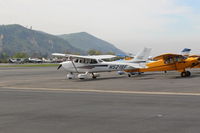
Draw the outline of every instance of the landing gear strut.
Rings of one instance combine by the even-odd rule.
[[[97,78],[94,74],[93,72],[92,74],[92,78],[95,79]]]
[[[191,76],[191,72],[189,71],[183,71],[185,72],[181,72],[181,77],[190,77]]]

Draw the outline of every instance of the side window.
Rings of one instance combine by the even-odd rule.
[[[167,64],[169,64],[182,61],[182,59],[183,61],[185,57],[181,56],[176,56],[174,57],[168,57],[164,59],[164,63]]]
[[[165,64],[169,64],[174,62],[172,57],[167,57],[164,62]]]
[[[94,64],[98,63],[97,60],[94,59]]]
[[[169,58],[165,58],[164,61],[165,64],[169,64]]]
[[[75,59],[74,62],[77,63],[78,63],[78,59]]]
[[[174,63],[174,59],[172,57],[169,59],[169,63]]]
[[[97,64],[97,61],[95,59],[91,59],[91,64]]]
[[[85,59],[85,63],[87,64],[91,62],[90,61],[89,59]]]
[[[177,56],[176,58],[175,56],[175,61],[179,62],[182,61],[182,57],[181,56]]]

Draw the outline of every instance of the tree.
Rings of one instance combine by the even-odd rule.
[[[7,53],[3,52],[0,56],[1,59],[7,59],[9,57]]]
[[[97,50],[91,49],[93,50],[89,50],[88,53],[90,55],[101,55],[102,53],[102,52]]]
[[[4,52],[0,54],[0,63],[7,63],[8,61],[8,59],[9,57],[7,53]]]
[[[23,53],[19,52],[20,53],[15,53],[13,57],[14,58],[28,58],[28,54],[27,53]]]
[[[105,54],[110,55],[115,55],[115,53],[111,51],[110,52],[106,52]]]

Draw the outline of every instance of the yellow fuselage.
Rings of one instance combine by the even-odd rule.
[[[186,68],[190,68],[194,66],[199,63],[198,58],[194,57],[190,57],[190,58],[185,59],[181,61],[176,61],[178,62],[173,61],[169,63],[169,62],[167,63],[162,59],[148,63],[145,65],[148,67],[144,68],[136,69],[124,70],[127,72],[143,72],[158,71],[169,71],[176,70],[180,72],[184,72]]]

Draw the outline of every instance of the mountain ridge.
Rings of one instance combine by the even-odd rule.
[[[1,53],[5,53],[10,56],[11,56],[18,52],[23,52],[29,54],[29,56],[48,56],[55,52],[62,53],[72,53],[87,54],[88,50],[89,50],[93,49],[102,51],[103,53],[110,52],[119,53],[123,53],[122,51],[118,49],[113,45],[107,42],[96,37],[85,32],[68,34],[64,34],[65,36],[70,35],[72,39],[74,42],[69,39],[63,38],[57,35],[53,35],[42,31],[40,31],[29,29],[18,24],[14,24],[10,25],[0,25],[0,55]],[[81,43],[78,43],[81,46],[77,47],[77,41]],[[89,46],[84,43],[88,43],[89,41]]]
[[[77,32],[79,33],[63,34],[58,36],[68,41],[73,46],[82,50],[86,52],[89,50],[94,49],[100,51],[104,51],[104,53],[111,52],[118,54],[123,54],[125,53],[121,50],[117,48],[112,44],[106,41],[92,35],[87,33],[88,32]]]

